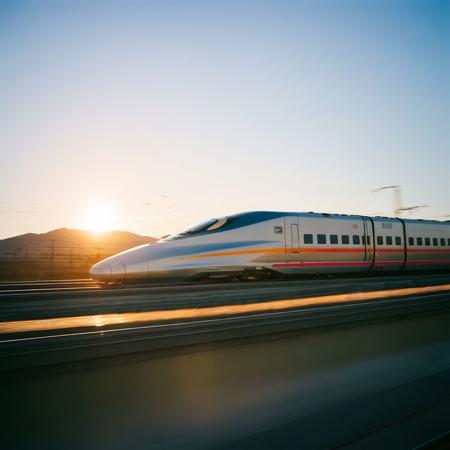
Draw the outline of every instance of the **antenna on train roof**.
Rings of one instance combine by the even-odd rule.
[[[393,185],[389,186],[386,186],[374,189],[370,192],[375,193],[384,190],[393,190],[393,203],[394,209],[393,208],[394,216],[398,216],[405,212],[409,212],[427,207],[429,205],[419,205],[407,207],[402,206],[401,185]]]
[[[394,215],[399,215],[402,209],[401,202],[402,204],[401,197],[401,187],[398,185],[392,185],[390,186],[386,186],[374,189],[371,191],[372,193],[379,192],[383,190],[392,190],[393,192]]]
[[[429,206],[427,205],[420,205],[416,206],[408,207],[401,208],[401,211],[409,211],[425,208]]]

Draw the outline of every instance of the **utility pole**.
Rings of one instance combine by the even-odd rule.
[[[397,185],[393,185],[389,186],[386,186],[375,189],[371,191],[372,193],[379,192],[383,190],[391,190],[393,193],[393,208],[394,216],[400,216],[404,212],[409,212],[427,207],[429,205],[419,205],[408,207],[403,207],[402,204],[401,186]]]

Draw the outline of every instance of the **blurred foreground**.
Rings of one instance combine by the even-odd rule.
[[[370,449],[411,449],[445,432],[450,424],[450,345],[449,314],[441,311],[433,315],[402,316],[388,320],[323,328],[285,335],[268,335],[248,340],[234,340],[160,352],[131,353],[126,356],[42,367],[28,368],[0,375],[3,405],[7,413],[3,439],[5,448],[24,449],[115,449],[162,448],[167,449],[206,448],[261,449],[268,448],[299,449],[359,448]]]

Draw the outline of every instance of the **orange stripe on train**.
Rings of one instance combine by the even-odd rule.
[[[268,248],[260,249],[240,250],[219,252],[207,253],[197,255],[185,256],[178,258],[181,259],[195,259],[213,257],[227,256],[251,254],[280,253],[286,253],[287,250],[283,247],[277,248]],[[297,253],[364,253],[366,249],[362,248],[299,248]],[[450,249],[448,250],[415,249],[408,249],[406,253],[450,253]],[[374,251],[373,248],[369,248],[366,252],[391,253],[403,253],[404,249],[376,248]]]

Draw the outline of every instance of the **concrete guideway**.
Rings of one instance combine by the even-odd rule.
[[[20,318],[0,322],[0,393],[7,416],[4,425],[5,448],[121,449],[126,448],[308,449],[412,449],[445,433],[450,426],[450,282],[448,274],[423,277],[391,277],[352,279],[299,280],[274,283],[245,283],[160,286],[121,286],[108,290],[76,289],[0,296],[1,315]]]
[[[411,275],[376,277],[337,277],[320,279],[314,278],[304,278],[277,282],[181,284],[151,285],[127,285],[104,289],[95,288],[70,290],[35,291],[27,293],[13,292],[0,292],[0,322],[91,315],[138,312],[187,308],[197,308],[290,299],[336,294],[365,292],[366,291],[418,287],[450,283],[450,274],[429,274],[416,276]]]
[[[98,327],[105,327],[111,325],[123,325],[135,323],[164,322],[193,320],[211,317],[219,317],[261,313],[273,311],[280,311],[297,308],[304,308],[322,305],[331,305],[380,299],[442,293],[450,293],[450,284],[441,285],[373,291],[355,293],[327,295],[297,299],[268,301],[262,301],[255,303],[249,303],[219,306],[186,309],[186,308],[145,312],[66,317],[61,318],[0,322],[0,334],[21,333],[40,331],[48,331]]]
[[[196,345],[186,346],[191,336],[201,336],[194,324],[175,333],[173,328],[167,328],[162,343],[170,338],[183,346],[177,351],[147,351],[105,358],[100,346],[94,346],[92,360],[46,365],[44,359],[56,353],[67,353],[68,348],[60,347],[61,351],[40,353],[34,366],[2,373],[0,388],[4,407],[8,412],[4,425],[4,442],[7,448],[23,449],[34,448],[96,449],[149,448],[182,449],[230,448],[245,449],[276,448],[286,449],[375,448],[402,450],[410,449],[443,433],[449,424],[450,378],[450,313],[449,309],[411,311],[409,306],[398,311],[376,310],[374,301],[358,321],[350,308],[362,308],[362,303],[331,306],[326,313],[322,307],[303,311],[316,326],[312,328],[298,328],[309,321],[301,315],[285,311],[279,314],[293,320],[261,320],[260,335],[245,339],[240,331],[252,323],[239,322],[225,342],[211,339],[215,331],[210,322]],[[382,303],[393,308],[417,303],[405,298]],[[137,331],[129,330],[122,344],[130,350]],[[218,322],[217,332],[224,331],[229,317]],[[296,325],[288,334],[279,332],[289,330],[289,323]],[[431,305],[428,295],[421,306]],[[122,345],[116,334],[114,346]],[[113,332],[95,336],[114,336]]]
[[[435,314],[441,311],[446,312],[450,307],[450,295],[448,291],[437,292],[420,295],[364,301],[349,302],[315,307],[259,312],[251,314],[240,314],[222,317],[217,316],[187,320],[173,320],[168,322],[124,324],[104,329],[80,328],[60,330],[45,330],[32,333],[22,333],[4,334],[0,343],[0,355],[3,359],[3,370],[7,371],[22,367],[28,367],[122,355],[133,353],[180,348],[198,344],[203,344],[291,332],[310,330],[342,325],[349,325],[384,320],[391,320],[398,317]]]

